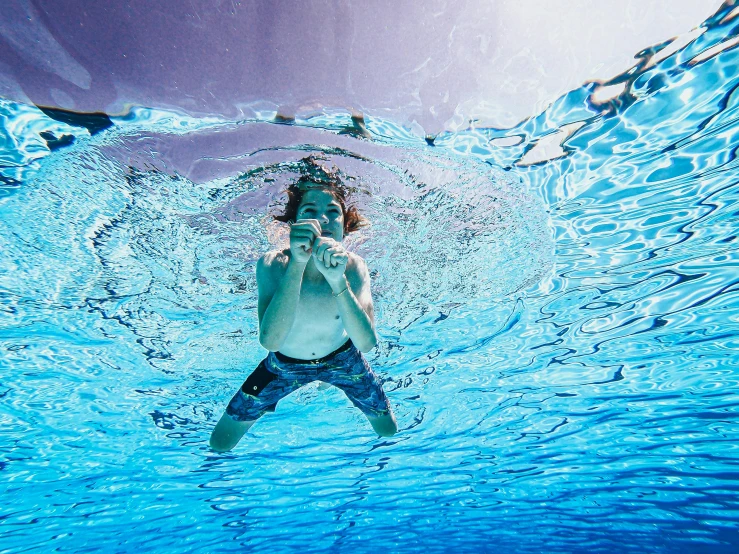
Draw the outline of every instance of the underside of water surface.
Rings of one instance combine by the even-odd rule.
[[[276,123],[274,110],[237,120],[136,107],[121,117],[62,115],[0,98],[0,399],[0,473],[4,502],[0,524],[0,552],[420,552],[732,552],[739,544],[739,252],[737,13],[728,7],[708,20],[690,42],[660,56],[658,47],[616,82],[610,99],[596,82],[576,88],[513,128],[470,128],[429,137],[366,111],[366,133],[342,110]],[[288,228],[271,217],[282,210],[285,188],[299,176],[300,161],[311,154],[338,168],[370,225],[347,237],[344,245],[368,261],[380,343],[366,358],[381,379],[398,420],[398,435],[380,439],[340,390],[311,384],[284,399],[227,455],[210,450],[207,438],[232,395],[266,353],[258,341],[255,262],[267,250],[286,247]]]

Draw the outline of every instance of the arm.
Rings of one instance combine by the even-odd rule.
[[[278,351],[289,333],[294,323],[301,289],[303,274],[312,254],[312,245],[315,237],[321,235],[321,228],[317,220],[300,220],[290,226],[290,255],[279,253],[269,253],[260,258],[257,264],[259,339],[262,346],[271,351]]]
[[[274,255],[268,254],[261,258],[257,264],[259,339],[261,345],[269,351],[278,351],[291,329],[295,320],[297,306],[299,299],[303,275],[307,262],[298,262],[292,256],[284,266],[276,262]]]
[[[370,289],[370,279],[366,264],[363,259],[357,256],[352,256],[352,262],[345,274],[339,280],[329,282],[343,323],[348,335],[360,351],[367,352],[377,344],[377,337],[374,324],[374,313]]]

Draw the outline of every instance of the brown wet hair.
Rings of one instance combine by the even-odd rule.
[[[349,191],[342,181],[336,168],[327,168],[319,163],[320,157],[310,156],[301,160],[301,176],[296,183],[289,185],[285,192],[288,198],[283,214],[273,215],[274,219],[288,224],[295,222],[298,210],[304,194],[307,190],[322,190],[331,194],[341,207],[344,219],[344,236],[369,224],[369,220],[362,216],[354,205],[348,205]]]

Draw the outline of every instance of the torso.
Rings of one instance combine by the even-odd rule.
[[[312,259],[306,268],[302,281],[300,297],[293,326],[279,350],[280,353],[293,358],[309,360],[326,356],[344,344],[349,338],[346,332],[330,287],[323,276],[316,268],[310,265],[314,263]],[[351,283],[356,278],[356,265],[351,255],[345,274]],[[282,271],[275,278],[281,278],[289,256],[289,252],[283,252],[284,258],[279,265]]]

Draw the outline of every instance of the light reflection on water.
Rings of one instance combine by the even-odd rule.
[[[576,89],[512,131],[481,129],[437,136],[431,146],[391,122],[367,119],[373,142],[339,134],[349,117],[329,114],[290,126],[194,120],[162,112],[139,110],[97,135],[50,120],[31,107],[1,103],[4,136],[0,292],[4,493],[13,499],[0,532],[6,549],[95,548],[225,552],[235,540],[253,551],[308,550],[478,550],[488,543],[518,551],[728,551],[737,544],[737,306],[737,139],[736,48],[716,54],[731,36],[730,22],[718,17],[691,44],[624,79],[624,92],[604,105],[589,101],[596,84]],[[260,253],[285,239],[283,231],[266,217],[300,157],[319,150],[355,179],[359,202],[374,224],[349,243],[370,262],[382,343],[371,358],[397,411],[401,432],[391,439],[377,439],[339,391],[307,387],[279,404],[230,455],[213,455],[206,438],[229,397],[263,354],[256,339],[253,264]],[[531,154],[546,137],[559,131],[561,144],[539,161]],[[49,152],[41,132],[74,136],[74,143]]]

